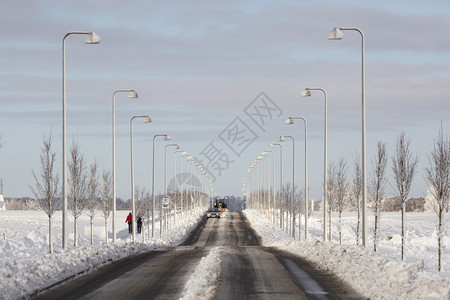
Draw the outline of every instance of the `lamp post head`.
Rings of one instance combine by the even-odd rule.
[[[311,96],[311,92],[310,92],[309,88],[305,88],[301,93],[302,98],[303,97],[307,97]]]
[[[285,122],[285,124],[294,124],[293,120],[290,116]]]
[[[184,151],[180,154],[183,156],[187,155],[187,153],[188,152]]]
[[[269,148],[273,148],[275,146],[273,144],[269,144],[268,146]]]
[[[90,32],[86,38],[85,41],[86,44],[99,44],[101,40],[101,39],[98,35],[93,32]]]
[[[136,91],[135,90],[131,90],[128,95],[128,98],[138,98],[138,95]]]
[[[279,142],[284,142],[285,141],[285,137],[284,136],[280,136],[277,140]]]
[[[144,116],[144,123],[151,123],[152,122],[149,116]]]
[[[180,147],[176,144],[175,143],[174,147],[177,151],[179,148]]]
[[[165,141],[170,140],[171,140],[171,137],[170,136],[166,134],[165,136],[164,134],[164,140],[167,140]]]
[[[329,32],[328,37],[329,40],[340,40],[342,39],[344,34],[343,33],[340,28],[336,27],[334,29]]]

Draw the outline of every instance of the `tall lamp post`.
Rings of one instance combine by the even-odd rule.
[[[272,223],[276,224],[275,223],[274,211],[275,203],[275,159],[273,151],[269,150],[265,150],[264,152],[269,153],[271,153],[272,157],[272,194],[271,201],[273,202],[269,202],[269,210],[271,206]]]
[[[156,137],[162,136],[166,141],[171,139],[169,135],[165,134],[158,134],[153,136],[153,145],[152,172],[152,238],[154,237],[155,221],[155,141]]]
[[[284,142],[285,140],[285,138],[291,138],[293,143],[293,149],[292,147],[293,157],[293,163],[292,165],[293,173],[292,196],[292,201],[294,204],[295,200],[295,140],[293,136],[280,136],[278,139],[279,142]],[[292,235],[294,238],[295,240],[295,215],[293,212],[293,220],[292,231]]]
[[[183,204],[182,206],[182,189],[179,187],[178,187],[177,180],[177,168],[176,170],[177,163],[176,156],[177,153],[181,153],[180,164],[181,169],[180,170],[181,176],[183,177],[182,161],[181,160],[182,156],[188,155],[187,154],[187,152],[182,150],[176,150],[174,153],[174,193],[176,196],[177,186],[179,190],[180,192],[180,210],[182,215]],[[176,217],[176,210],[177,210],[175,205],[175,219]],[[176,223],[176,218],[175,221]]]
[[[326,235],[327,213],[326,215],[327,197],[328,192],[327,189],[327,93],[324,89],[320,88],[306,88],[302,91],[301,96],[303,97],[307,97],[311,96],[311,90],[319,90],[323,92],[324,93],[325,105],[324,112],[325,110],[324,117],[324,177],[323,206],[323,240],[325,241],[327,240]]]
[[[112,152],[113,160],[112,173],[113,195],[113,199],[112,222],[112,232],[113,242],[117,241],[116,240],[115,225],[116,200],[116,182],[115,165],[116,167],[115,158],[115,95],[120,92],[128,92],[128,98],[138,98],[138,94],[134,90],[130,89],[118,89],[120,90],[116,90],[113,94],[112,103]]]
[[[309,238],[308,237],[308,213],[309,209],[308,208],[309,204],[308,189],[309,189],[308,184],[308,161],[307,156],[308,158],[307,147],[307,121],[305,118],[301,117],[290,117],[284,122],[287,124],[294,124],[293,120],[296,119],[300,119],[304,121],[305,129],[305,181],[305,239]]]
[[[164,183],[165,193],[164,195],[166,198],[167,194],[167,148],[170,147],[174,147],[175,150],[179,149],[179,146],[176,144],[168,144],[165,146],[164,157]],[[167,228],[167,216],[165,216],[165,228]],[[162,225],[160,228],[160,236],[162,232]],[[161,212],[163,208],[161,202]],[[169,211],[170,209],[170,203],[169,205]],[[177,174],[173,175],[176,176],[176,175]]]
[[[264,156],[260,155],[258,157],[259,162],[261,162],[259,170],[260,170],[260,179],[261,185],[260,183],[261,189],[261,209],[260,207],[262,214],[264,211],[264,210],[266,202],[266,195],[265,190],[266,186],[265,177]]]
[[[263,151],[261,155],[263,158],[266,157],[267,157],[267,194],[265,191],[264,195],[267,196],[265,200],[266,210],[266,216],[270,221],[270,216],[269,218],[270,212],[271,193],[270,174],[270,160],[267,154],[267,151]],[[264,185],[266,181],[264,177]],[[271,150],[272,154],[274,153]]]
[[[333,40],[341,40],[344,35],[342,31],[346,30],[350,30],[359,32],[361,36],[361,81],[362,115],[362,183],[363,187],[362,194],[362,201],[363,205],[362,212],[362,245],[365,246],[367,239],[367,198],[366,175],[366,139],[365,135],[366,131],[365,114],[365,64],[364,60],[365,52],[365,39],[363,31],[357,28],[350,27],[346,28],[340,27],[342,28],[335,27],[328,35],[328,39]]]
[[[132,128],[133,120],[136,118],[144,118],[144,123],[151,123],[151,118],[150,120],[149,116],[144,115],[142,116],[135,116],[131,118],[130,123],[130,142],[131,162],[131,184],[132,204],[132,239],[133,243],[135,240],[135,222],[136,218],[135,213],[135,201],[134,180],[134,175],[133,154],[133,133]]]
[[[66,152],[66,82],[65,75],[66,71],[65,62],[65,46],[66,38],[70,35],[87,35],[85,42],[87,44],[100,44],[101,39],[98,35],[93,32],[88,32],[74,31],[66,34],[63,39],[62,48],[62,92],[63,96],[62,105],[62,143],[63,151],[62,155],[63,183],[63,194],[62,223],[62,248],[66,250],[68,241],[67,240],[67,172],[66,167],[67,163]]]
[[[275,146],[279,146],[280,148],[280,228],[284,227],[282,226],[283,218],[281,217],[282,209],[283,190],[283,177],[282,164],[283,166],[282,157],[282,145],[277,143],[273,143],[269,145],[269,148],[273,148]]]

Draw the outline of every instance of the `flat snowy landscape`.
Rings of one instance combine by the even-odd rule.
[[[338,246],[337,217],[333,221],[333,242],[322,243],[321,212],[314,212],[309,221],[309,240],[305,241],[302,226],[302,241],[294,240],[255,210],[246,210],[245,213],[256,232],[261,236],[264,246],[277,247],[290,251],[306,258],[323,269],[332,271],[361,294],[372,299],[450,299],[450,239],[444,238],[444,247],[443,272],[437,272],[437,244],[436,235],[437,219],[434,213],[407,213],[406,218],[407,225],[406,262],[400,260],[401,243],[400,238],[400,213],[385,213],[381,215],[381,235],[379,243],[379,255],[372,252],[373,246],[371,235],[368,240],[368,247],[355,246],[356,213],[344,213],[343,228],[343,246]],[[56,213],[53,223],[54,254],[47,254],[48,219],[42,211],[0,211],[0,259],[2,267],[0,271],[0,294],[2,299],[17,299],[31,294],[60,281],[114,260],[145,251],[178,245],[196,225],[203,214],[201,210],[182,220],[178,218],[177,226],[163,232],[163,236],[159,237],[159,226],[156,230],[158,238],[142,241],[142,236],[137,234],[137,243],[131,242],[125,221],[128,211],[119,211],[116,215],[116,228],[119,242],[104,244],[104,219],[98,214],[95,221],[95,232],[94,246],[90,246],[89,218],[84,214],[78,221],[78,248],[73,248],[73,234],[69,238],[69,249],[61,251],[61,212]],[[217,266],[222,248],[211,249],[211,253],[202,260],[196,270],[187,281],[183,299],[214,298],[216,281],[220,280],[220,271]],[[369,221],[369,234],[372,230],[373,220],[372,215]],[[69,231],[73,231],[73,223],[69,222]],[[448,235],[448,223],[446,223],[446,238]]]

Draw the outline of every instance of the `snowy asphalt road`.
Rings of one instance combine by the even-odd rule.
[[[219,280],[214,299],[358,299],[362,298],[333,276],[318,270],[301,258],[280,250],[259,246],[259,242],[246,220],[243,214],[232,212],[225,218],[204,220],[181,246],[151,252],[110,264],[98,270],[71,280],[35,298],[42,299],[176,299],[181,297],[184,286],[202,258],[208,254],[211,248],[219,246],[225,247]]]

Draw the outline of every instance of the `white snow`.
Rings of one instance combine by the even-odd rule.
[[[119,230],[117,243],[106,244],[96,236],[94,240],[94,246],[90,246],[90,231],[84,229],[89,227],[89,218],[84,214],[78,221],[78,232],[87,232],[79,236],[78,248],[73,249],[73,233],[69,237],[70,248],[63,251],[61,245],[62,231],[61,211],[54,217],[53,227],[55,252],[47,255],[48,217],[41,211],[0,211],[0,299],[17,299],[31,294],[60,281],[86,271],[91,270],[97,266],[138,253],[168,246],[175,246],[182,242],[199,221],[203,213],[199,211],[178,221],[177,226],[163,232],[163,238],[159,237],[159,221],[156,224],[155,231],[158,237],[142,243],[141,235],[136,234],[137,242],[131,243],[131,237],[128,233],[128,226],[124,221],[129,211],[117,211],[116,216],[116,226]],[[99,227],[105,220],[101,217],[96,217],[95,226]],[[73,228],[73,222],[69,222],[69,228]]]
[[[186,300],[211,299],[215,296],[217,282],[219,279],[222,263],[221,256],[224,252],[225,247],[216,247],[211,249],[208,255],[202,258],[199,264],[188,280],[182,293],[183,297],[180,299]]]
[[[448,237],[448,224],[445,243],[443,272],[437,273],[436,226],[436,215],[431,213],[407,213],[406,218],[407,239],[406,244],[406,262],[400,261],[400,213],[383,213],[381,221],[381,234],[378,254],[373,253],[371,237],[369,237],[367,248],[355,245],[356,214],[350,213],[344,214],[343,229],[343,246],[338,245],[337,226],[333,226],[333,242],[321,242],[322,233],[321,212],[314,212],[309,221],[309,241],[299,241],[294,240],[256,211],[247,209],[245,212],[253,227],[262,238],[264,246],[278,247],[302,256],[321,266],[322,269],[334,272],[361,294],[372,299],[450,299],[450,246]],[[82,272],[90,270],[99,265],[137,253],[179,244],[197,224],[203,212],[196,212],[195,215],[179,220],[177,226],[163,232],[163,236],[159,238],[159,221],[155,230],[157,237],[142,242],[142,235],[138,234],[136,243],[131,242],[125,221],[128,211],[118,211],[116,215],[116,226],[118,233],[118,241],[114,244],[104,244],[103,220],[99,213],[95,220],[95,231],[94,246],[90,246],[89,220],[86,215],[81,216],[78,224],[79,240],[79,248],[73,249],[73,234],[69,239],[69,249],[61,250],[61,212],[55,215],[53,227],[54,254],[47,254],[48,218],[42,211],[0,211],[0,299],[17,299],[33,293],[45,287]],[[221,247],[213,248],[207,256],[203,258],[189,280],[196,284],[187,283],[183,294],[186,299],[199,298],[198,293],[202,291],[205,298],[213,297],[220,272],[220,251],[226,251]],[[68,229],[72,231],[73,223],[69,222]],[[369,234],[373,223],[371,218],[369,224]],[[142,227],[147,231],[147,224]]]
[[[321,269],[331,271],[353,287],[357,292],[371,299],[450,299],[450,289],[449,270],[438,275],[436,269],[437,253],[432,246],[437,243],[435,236],[427,236],[431,226],[434,215],[425,213],[407,214],[409,222],[406,227],[408,231],[408,249],[407,256],[412,257],[406,262],[392,258],[400,256],[401,240],[391,239],[379,244],[380,250],[384,255],[378,254],[368,248],[355,245],[355,230],[352,230],[352,224],[356,224],[356,217],[352,214],[347,214],[345,221],[347,230],[343,231],[345,246],[338,245],[338,231],[333,231],[334,243],[319,241],[322,237],[322,225],[320,217],[314,215],[310,220],[309,228],[310,234],[308,241],[297,241],[293,239],[255,210],[246,210],[245,213],[255,231],[261,236],[264,246],[277,247],[301,256],[320,266]],[[400,213],[391,213],[383,217],[390,222],[382,224],[383,236],[388,236],[401,231]],[[447,258],[446,265],[448,269],[449,254],[448,250],[445,254]]]

